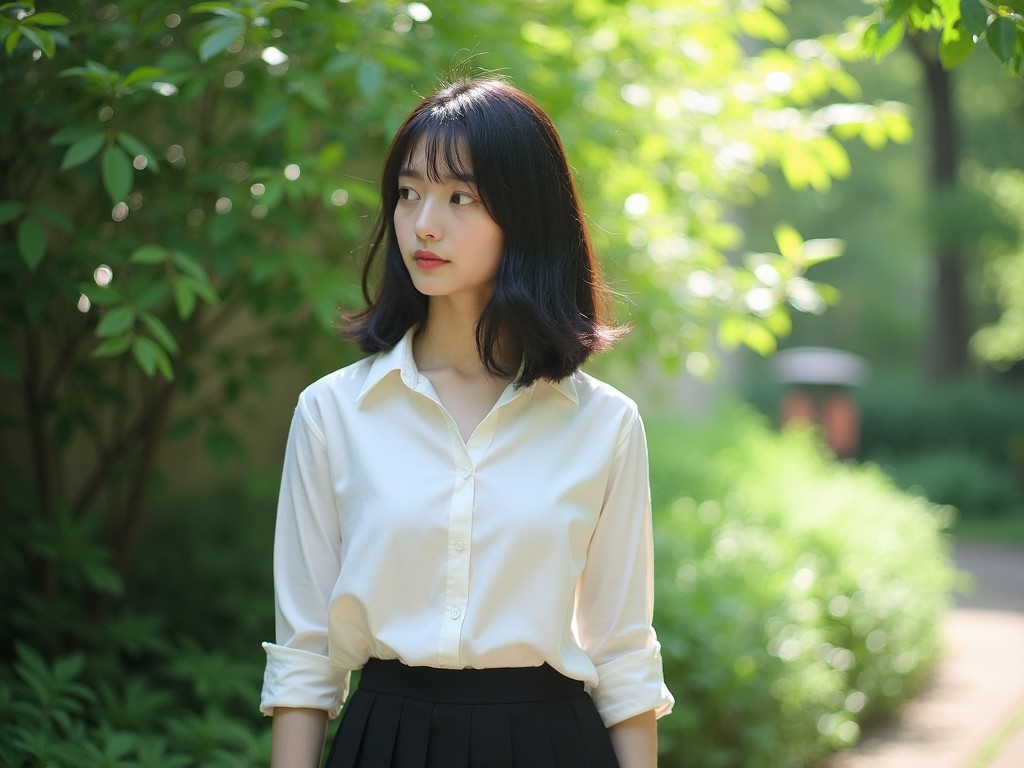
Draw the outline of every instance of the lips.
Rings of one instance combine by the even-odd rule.
[[[423,269],[435,269],[448,263],[448,261],[428,250],[421,249],[414,251],[414,260],[419,267]]]

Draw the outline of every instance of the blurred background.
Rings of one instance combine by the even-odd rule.
[[[583,196],[592,231],[629,336],[591,369],[637,399],[648,424],[658,554],[657,621],[677,710],[660,728],[663,766],[807,767],[858,740],[863,725],[891,713],[926,681],[939,651],[939,625],[957,578],[948,556],[954,540],[1024,543],[1024,116],[1022,7],[983,0],[789,3],[784,0],[548,0],[411,3],[370,0],[122,2],[12,3],[0,7],[0,600],[0,763],[12,766],[267,766],[270,726],[257,712],[265,640],[274,634],[270,557],[280,464],[292,409],[301,387],[359,356],[337,336],[338,310],[360,307],[359,264],[377,206],[379,164],[394,129],[420,98],[449,78],[496,73],[533,94],[558,125]]]

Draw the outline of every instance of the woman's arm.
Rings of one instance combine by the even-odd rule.
[[[651,710],[621,721],[609,728],[609,733],[620,768],[655,768],[657,763],[657,740],[655,712]]]
[[[272,729],[271,768],[315,768],[319,766],[325,740],[327,717],[327,712],[318,709],[277,707],[274,711]]]

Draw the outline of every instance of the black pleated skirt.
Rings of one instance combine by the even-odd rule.
[[[399,662],[370,659],[361,674],[359,685],[346,706],[327,759],[327,768],[619,768],[607,731],[582,683],[562,675],[549,666],[474,670],[447,670],[424,667],[408,667]]]

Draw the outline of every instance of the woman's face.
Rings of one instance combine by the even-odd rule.
[[[398,176],[399,198],[393,216],[398,244],[405,264],[417,290],[429,297],[474,304],[478,313],[493,294],[493,284],[503,251],[503,233],[488,213],[479,196],[469,163],[463,160],[456,165],[468,173],[446,173],[436,182],[430,179],[423,144],[421,140],[414,148]]]

